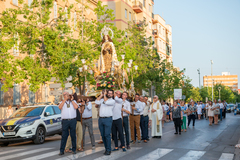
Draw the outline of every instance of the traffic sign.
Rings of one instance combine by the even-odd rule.
[[[69,76],[67,79],[67,81],[71,81],[72,80],[72,76]]]
[[[69,92],[67,93],[71,94],[73,93],[72,89],[67,89],[69,90],[64,90],[64,92]]]
[[[65,83],[65,88],[69,88],[72,87],[72,83]]]
[[[55,84],[51,84],[50,83],[49,88],[61,88],[61,83],[53,83]]]
[[[49,95],[50,93],[50,96],[53,96],[62,95],[62,91],[60,90],[52,90],[54,91],[50,91]]]

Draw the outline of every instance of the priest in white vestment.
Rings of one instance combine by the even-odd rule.
[[[151,134],[154,139],[155,138],[161,138],[162,134],[162,121],[161,123],[163,116],[163,112],[161,104],[158,99],[158,96],[155,95],[153,101],[152,105],[151,103],[150,114],[151,131]]]

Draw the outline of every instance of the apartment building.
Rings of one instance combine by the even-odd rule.
[[[0,106],[4,106],[5,107],[9,105],[15,106],[17,105],[34,104],[44,102],[53,102],[54,100],[54,96],[50,96],[49,93],[50,90],[49,85],[50,82],[46,82],[46,84],[42,85],[41,86],[39,90],[35,93],[29,90],[29,86],[27,85],[27,81],[25,81],[18,84],[14,84],[14,87],[9,89],[8,91],[2,91],[1,88],[4,84],[3,85],[0,81]],[[98,0],[89,0],[87,4],[86,2],[88,1],[84,0],[80,1],[84,4],[78,3],[77,5],[75,0],[62,1],[64,0],[55,0],[57,1],[53,1],[53,5],[51,13],[51,18],[57,18],[58,16],[58,12],[59,8],[64,8],[64,10],[67,10],[67,6],[68,7],[72,4],[74,4],[74,8],[72,9],[71,10],[70,18],[72,19],[77,16],[76,15],[76,10],[80,10],[81,11],[83,7],[83,4],[87,5],[88,7],[83,13],[84,16],[86,21],[89,20],[97,20],[97,16],[95,15],[94,10],[96,8]],[[5,10],[9,8],[13,8],[22,7],[22,3],[21,5],[18,0],[1,0],[0,3],[0,13]],[[12,51],[10,51],[15,57],[16,58],[21,58],[25,56],[29,56],[26,54],[20,54],[18,49],[16,48],[18,47],[13,47]],[[24,0],[24,2],[25,2],[29,5],[31,4],[33,0]],[[0,108],[0,119],[3,118],[4,114]],[[69,21],[68,22],[69,25],[74,22]],[[77,35],[79,34],[74,34]]]
[[[216,75],[210,76],[212,75],[207,75],[203,76],[203,86],[206,87],[212,87],[212,84],[222,84],[222,85],[230,87],[233,91],[238,91],[238,75],[231,75],[230,72],[222,72],[222,75]]]
[[[170,62],[172,62],[172,28],[171,26],[166,24],[165,20],[159,15],[155,15],[154,12],[154,0],[101,0],[103,3],[103,5],[108,5],[108,9],[109,8],[115,11],[114,12],[116,19],[113,21],[110,20],[108,21],[114,23],[117,28],[123,30],[127,29],[128,28],[128,24],[129,20],[131,22],[140,23],[144,20],[147,24],[146,36],[149,37],[153,37],[153,40],[158,53],[162,59],[166,59]]]

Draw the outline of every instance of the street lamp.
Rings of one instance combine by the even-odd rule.
[[[199,90],[201,85],[200,82],[200,69],[201,68],[197,69],[199,76]]]
[[[212,64],[213,66],[213,61],[211,59],[211,70],[212,82],[212,103],[213,101],[213,72],[212,74],[213,70]]]
[[[221,87],[218,87],[219,93],[219,101],[220,99],[220,95]]]

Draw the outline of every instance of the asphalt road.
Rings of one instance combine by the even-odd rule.
[[[174,127],[172,122],[166,123],[163,129],[163,134],[162,139],[150,139],[149,143],[132,144],[131,149],[124,153],[121,151],[112,152],[111,156],[103,156],[104,149],[105,151],[103,144],[97,144],[100,139],[99,132],[97,128],[97,120],[94,120],[94,131],[96,143],[96,148],[92,150],[88,134],[88,131],[86,134],[86,142],[87,144],[84,152],[79,152],[75,155],[66,152],[64,156],[58,156],[61,136],[48,137],[44,144],[36,145],[31,142],[27,142],[12,144],[7,147],[0,147],[0,160],[10,159],[13,160],[21,160],[19,159],[30,160],[40,159],[49,160],[57,159],[60,160],[78,159],[85,160],[113,160],[118,159],[131,160],[135,159],[140,160],[155,160],[159,159],[164,160],[229,160],[237,159],[238,155],[233,155],[236,153],[235,146],[238,142],[240,138],[240,115],[234,116],[233,113],[228,113],[226,118],[218,125],[208,126],[208,120],[196,120],[195,129],[191,125],[187,132],[182,133],[182,135],[174,135]],[[112,147],[114,146],[112,141]]]

